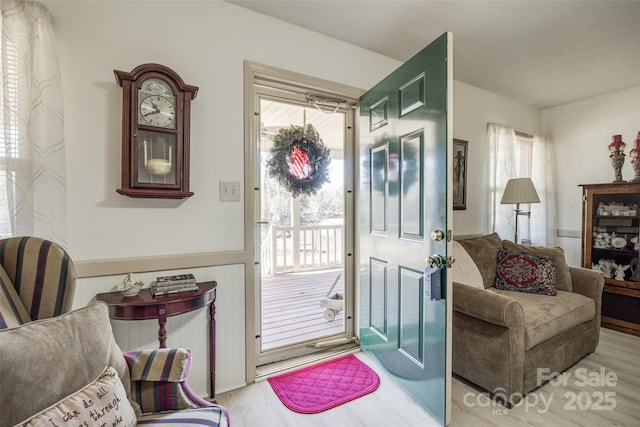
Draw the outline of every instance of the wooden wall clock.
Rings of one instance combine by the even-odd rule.
[[[143,64],[128,72],[114,70],[117,82],[123,88],[122,163],[122,187],[116,192],[130,197],[182,199],[194,195],[189,189],[189,151],[191,102],[197,95],[198,87],[185,84],[181,77],[168,67],[157,64]]]

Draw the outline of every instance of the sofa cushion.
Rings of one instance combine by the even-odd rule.
[[[484,289],[484,285],[482,276],[478,267],[466,250],[459,242],[454,240],[452,243],[452,253],[455,259],[455,262],[451,270],[452,281],[462,284],[482,289]]]
[[[31,322],[17,327],[0,331],[0,376],[3,384],[19,384],[19,387],[0,387],[0,406],[2,410],[4,423],[12,425],[37,413],[78,390],[96,378],[107,365],[113,367],[121,379],[128,394],[130,389],[129,371],[124,358],[113,336],[107,305],[102,302],[97,302],[89,306],[54,318]],[[139,405],[132,403],[133,407],[137,409]]]
[[[8,276],[4,269],[0,264],[0,329],[15,327],[25,323],[31,321],[27,312],[20,298]]]
[[[75,426],[104,425],[126,427],[136,426],[137,421],[136,414],[127,399],[126,393],[117,372],[111,367],[107,367],[95,380],[76,392],[30,418],[19,424],[24,427],[51,426],[62,426],[70,424]]]
[[[504,249],[498,253],[498,260],[495,284],[496,289],[547,295],[554,296],[557,292],[555,285],[556,279],[556,269],[550,257],[532,255],[523,253],[515,252]]]
[[[502,240],[496,232],[488,235],[472,238],[459,240],[460,245],[462,245],[473,260],[480,271],[484,284],[484,288],[489,288],[494,286],[496,273],[497,257],[498,252],[502,249]]]
[[[519,252],[539,256],[549,256],[553,261],[557,272],[556,289],[572,292],[573,289],[571,276],[568,265],[565,258],[564,250],[560,247],[543,247],[520,245],[506,239],[503,243],[504,248],[515,252]]]
[[[594,300],[579,294],[559,290],[556,297],[492,289],[491,291],[507,296],[521,304],[524,316],[525,340],[525,350],[527,351],[553,337],[576,326],[594,319],[595,315],[595,304]]]

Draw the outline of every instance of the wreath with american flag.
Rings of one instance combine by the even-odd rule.
[[[269,175],[273,177],[287,190],[291,192],[293,197],[315,194],[329,178],[330,150],[324,145],[316,129],[310,124],[305,127],[293,125],[288,128],[282,128],[274,138],[274,144],[270,151],[271,156],[267,161],[267,168]]]

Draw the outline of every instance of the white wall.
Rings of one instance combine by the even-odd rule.
[[[240,250],[244,249],[243,203],[219,203],[218,198],[218,181],[243,181],[244,132],[243,127],[243,60],[249,60],[361,88],[370,87],[398,65],[397,61],[246,10],[224,2],[78,2],[51,1],[45,3],[53,15],[62,75],[65,111],[67,166],[68,251],[75,261],[90,261],[116,258]],[[115,190],[120,187],[121,125],[122,89],[116,84],[113,69],[128,71],[147,61],[161,63],[175,70],[189,84],[199,86],[198,96],[192,104],[191,149],[191,189],[196,195],[183,201],[132,199],[117,194]],[[243,385],[245,376],[244,270],[242,265],[187,270],[201,280],[218,280],[217,323],[217,393]],[[195,355],[190,384],[198,394],[207,394],[206,309],[171,318],[167,322],[168,345],[190,347]],[[124,350],[147,348],[156,344],[157,326],[154,321],[134,322],[113,321],[116,338]],[[81,307],[92,301],[96,293],[111,291],[122,277],[80,279],[74,307]],[[138,274],[147,283],[159,274]]]
[[[486,231],[487,213],[488,151],[488,145],[486,137],[487,123],[491,122],[500,123],[522,131],[540,134],[542,130],[540,111],[487,91],[455,80],[454,85],[454,103],[453,107],[454,137],[460,139],[468,141],[467,198],[467,210],[454,211],[454,221],[453,230],[455,235],[479,234]]]
[[[566,249],[568,262],[572,265],[580,265],[580,238],[582,208],[580,184],[610,183],[614,178],[613,169],[610,164],[608,147],[613,135],[621,134],[627,146],[625,153],[629,153],[640,129],[640,85],[632,88],[544,110],[542,114],[544,133],[555,145],[556,162],[558,227],[565,234],[573,234],[579,237],[562,237],[559,243]],[[623,179],[628,180],[634,175],[627,155],[623,171]]]
[[[356,87],[369,88],[398,66],[400,62],[222,2],[83,2],[45,1],[54,18],[64,90],[67,163],[68,249],[74,261],[93,261],[115,258],[222,251],[243,250],[243,203],[219,203],[218,181],[243,181],[243,60],[250,60]],[[196,195],[183,201],[133,199],[118,195],[115,190],[120,187],[121,125],[121,89],[114,80],[113,69],[128,71],[146,62],[157,62],[173,68],[188,83],[201,88],[192,105],[191,147],[191,189]],[[486,122],[494,121],[532,132],[540,132],[540,114],[536,110],[463,83],[454,82],[454,137],[469,140],[468,210],[454,212],[455,234],[472,234],[484,231],[486,166]],[[201,280],[218,280],[217,321],[218,328],[217,393],[237,387],[244,383],[244,274],[243,265],[190,269]],[[168,345],[190,347],[195,354],[190,383],[197,393],[207,394],[206,312],[201,311],[168,319]],[[156,322],[113,322],[114,332],[124,350],[154,346],[157,334]],[[81,307],[92,301],[94,294],[111,290],[123,277],[81,278],[74,307]],[[137,275],[148,282],[158,274],[153,272]]]
[[[395,67],[396,61],[223,2],[54,2],[46,3],[54,17],[63,81],[68,169],[68,196],[69,248],[75,259],[113,258],[130,256],[171,254],[177,252],[193,252],[243,249],[243,203],[218,203],[218,181],[243,181],[243,61],[247,59],[358,87],[368,87]],[[132,199],[117,194],[115,190],[120,187],[121,111],[122,90],[115,82],[113,69],[128,71],[145,62],[157,62],[171,67],[189,84],[199,86],[198,96],[192,103],[191,150],[191,189],[196,195],[183,201]]]

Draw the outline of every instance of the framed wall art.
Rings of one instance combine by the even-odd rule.
[[[466,210],[467,198],[467,167],[468,145],[468,141],[453,138],[453,210]]]

